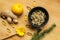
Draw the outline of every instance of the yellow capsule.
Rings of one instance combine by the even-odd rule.
[[[37,3],[35,1],[32,5],[33,7],[37,6]]]
[[[0,22],[5,26],[7,25],[5,21]]]
[[[25,15],[24,20],[27,21],[28,19],[27,15]]]
[[[31,7],[27,6],[27,9],[30,10],[31,10]]]
[[[10,33],[11,33],[11,31],[8,27],[7,29],[7,32]]]

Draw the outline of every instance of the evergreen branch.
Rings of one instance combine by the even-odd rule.
[[[41,40],[44,36],[52,31],[56,26],[56,24],[53,24],[53,26],[52,24],[50,28],[45,30],[41,33],[36,32],[35,34],[34,32],[34,35],[31,40]]]

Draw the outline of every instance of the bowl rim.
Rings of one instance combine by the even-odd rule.
[[[38,7],[40,6],[36,7],[33,7],[35,8],[31,9],[28,15],[28,20],[30,24],[33,28],[38,28],[39,30],[41,26],[42,27],[46,25],[49,19],[49,15],[46,9],[42,7]],[[45,21],[40,25],[37,27],[37,25],[33,25],[31,21],[31,18],[30,17],[33,12],[37,10],[39,10],[45,13],[46,17]]]

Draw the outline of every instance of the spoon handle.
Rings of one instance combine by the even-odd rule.
[[[18,34],[15,34],[13,35],[3,39],[1,40],[5,40],[17,35]]]

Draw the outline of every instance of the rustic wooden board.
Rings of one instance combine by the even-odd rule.
[[[8,9],[11,10],[10,8],[11,8],[11,5],[15,3],[20,3],[23,4],[23,7],[24,7],[24,12],[23,12],[23,15],[18,18],[19,21],[19,24],[18,25],[13,25],[11,26],[10,24],[7,23],[7,21],[2,19],[2,18],[0,18],[0,40],[2,40],[4,38],[8,37],[17,33],[15,32],[16,27],[18,27],[19,25],[26,25],[28,23],[24,21],[24,16],[27,15],[30,12],[28,11],[27,6],[31,7],[31,8],[33,8],[33,4],[35,3],[33,1],[36,1],[36,6],[41,6],[41,7],[44,7],[48,12],[49,13],[49,21],[48,24],[45,27],[44,29],[49,28],[51,26],[51,24],[56,23],[57,27],[52,32],[44,37],[43,40],[60,40],[60,0],[0,0],[0,10],[2,10],[2,9]],[[25,34],[25,36],[24,37],[20,37],[16,35],[14,36],[5,40],[30,40],[31,39],[31,36],[28,36],[27,34]],[[30,29],[31,29],[26,27],[26,33],[28,32],[31,32],[33,34],[35,31]],[[7,32],[7,28],[9,28],[11,30],[11,33],[9,33]],[[2,21],[6,22],[6,25],[5,26],[1,23]],[[14,26],[12,27],[12,26]],[[13,27],[15,27],[13,28]],[[27,31],[27,30],[29,30]]]

